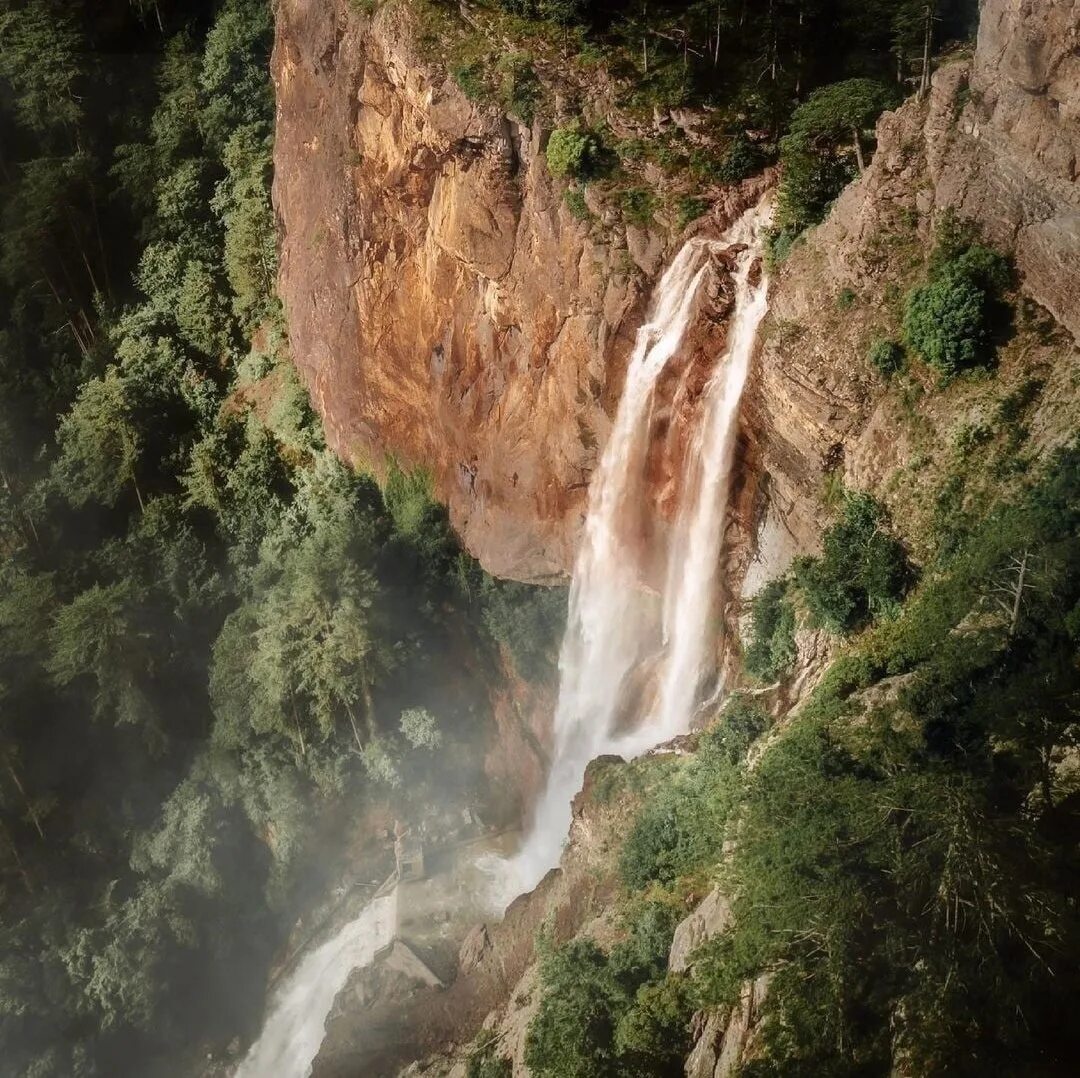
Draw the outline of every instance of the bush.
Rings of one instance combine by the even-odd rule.
[[[499,64],[500,75],[499,96],[500,103],[506,111],[527,125],[531,124],[535,116],[536,108],[542,97],[542,88],[531,63],[527,56],[514,54],[503,58]]]
[[[727,822],[741,787],[741,770],[748,747],[766,727],[766,716],[742,697],[734,697],[726,706],[717,724],[702,735],[697,753],[670,782],[663,784],[644,804],[620,852],[619,871],[626,886],[638,891],[655,882],[666,885],[718,861],[723,848]]]
[[[795,567],[795,578],[814,623],[834,633],[851,633],[873,618],[894,613],[910,581],[911,571],[902,544],[888,532],[886,513],[871,495],[863,493],[847,494],[843,518],[825,533],[822,557],[799,559]]]
[[[584,191],[579,188],[568,188],[565,194],[564,200],[571,215],[577,220],[585,222],[593,218],[586,201]]]
[[[550,136],[545,154],[549,170],[553,176],[584,180],[597,176],[601,162],[601,149],[599,141],[593,133],[581,129],[580,124],[575,124],[568,126],[556,128]]]
[[[708,210],[709,204],[706,200],[692,196],[681,196],[678,201],[676,223],[678,230],[686,228],[690,223],[699,218]]]
[[[498,1037],[490,1031],[486,1031],[478,1038],[476,1046],[468,1056],[466,1067],[466,1078],[512,1078],[512,1064],[507,1058],[497,1055]]]
[[[906,343],[946,380],[967,368],[988,363],[992,359],[994,330],[1003,317],[1001,295],[1011,284],[1011,270],[1007,260],[993,249],[977,244],[962,248],[972,234],[970,226],[957,223],[953,217],[946,217],[938,231],[938,244],[930,260],[930,280],[910,291],[905,304],[904,331]]]
[[[531,680],[538,680],[553,673],[559,644],[565,626],[567,595],[566,589],[523,584],[507,581],[498,582],[487,578],[482,598],[482,620],[491,638],[509,650],[518,673]]]
[[[475,102],[482,102],[487,100],[489,96],[483,66],[479,61],[455,65],[450,72],[458,86],[468,99]]]
[[[895,341],[882,338],[873,340],[867,355],[868,362],[877,372],[887,379],[903,369],[904,361],[904,353],[902,347]]]
[[[650,902],[632,925],[629,937],[606,953],[591,940],[580,938],[544,955],[541,962],[543,997],[527,1033],[525,1061],[534,1078],[660,1078],[677,1072],[688,1048],[688,1024],[692,1010],[683,979],[665,976],[668,953],[678,913],[672,906]]]
[[[714,171],[714,178],[722,183],[735,184],[757,173],[765,163],[765,157],[760,148],[749,139],[745,134],[741,133],[731,141],[724,156]]]
[[[765,585],[752,600],[751,608],[752,626],[751,639],[744,655],[744,665],[750,675],[764,682],[771,682],[790,669],[797,655],[794,636],[795,628],[795,611],[788,595],[789,585],[786,578],[780,578]]]
[[[981,363],[987,358],[988,344],[986,325],[987,295],[978,285],[962,276],[949,273],[933,282],[915,288],[908,296],[904,320],[904,334],[909,345],[930,365],[947,379],[963,369]]]
[[[651,223],[655,204],[655,197],[647,188],[635,187],[623,192],[620,199],[621,206],[624,218],[627,222],[644,227]]]
[[[771,273],[787,259],[798,237],[799,233],[790,229],[779,229],[771,228],[766,232],[765,245],[765,259],[766,267]]]

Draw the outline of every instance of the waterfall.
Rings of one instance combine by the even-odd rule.
[[[657,284],[650,319],[639,329],[614,424],[590,488],[585,527],[571,583],[568,623],[560,654],[560,689],[554,724],[555,745],[552,765],[525,844],[496,883],[504,900],[533,887],[556,862],[571,818],[571,800],[580,788],[587,763],[608,748],[625,680],[641,657],[651,621],[628,548],[643,492],[643,475],[649,444],[649,417],[656,380],[680,346],[694,311],[694,303],[708,267],[709,245],[693,239],[685,245]]]
[[[767,211],[760,206],[743,215],[727,235],[727,242],[747,245],[738,257],[735,275],[735,305],[729,329],[726,355],[717,365],[705,393],[704,406],[688,458],[677,521],[669,552],[663,613],[665,655],[657,714],[643,732],[653,745],[684,732],[692,717],[704,677],[709,673],[716,634],[711,623],[714,615],[730,488],[739,406],[759,325],[767,309],[767,284],[763,275],[755,281],[753,277]]]
[[[571,818],[571,800],[580,788],[589,761],[606,752],[633,756],[688,729],[703,681],[711,670],[715,639],[712,630],[739,405],[757,330],[766,309],[767,282],[754,276],[767,209],[760,206],[745,213],[716,247],[745,246],[736,258],[734,306],[725,356],[720,358],[703,395],[702,414],[687,455],[680,507],[669,545],[662,603],[663,632],[658,702],[636,730],[621,735],[616,726],[626,681],[642,659],[652,621],[634,563],[628,528],[644,496],[644,469],[649,441],[649,414],[656,380],[683,340],[706,269],[710,244],[694,238],[685,245],[657,286],[651,319],[640,330],[611,435],[591,485],[584,533],[571,584],[568,624],[560,656],[560,690],[554,725],[554,756],[546,785],[521,851],[501,870],[494,868],[496,900],[503,903],[534,885],[557,863]]]
[[[766,212],[759,208],[746,213],[722,241],[689,240],[656,286],[648,322],[639,329],[610,437],[590,488],[584,532],[570,591],[568,623],[560,654],[560,694],[555,718],[553,763],[525,842],[512,859],[489,858],[486,867],[493,880],[491,900],[502,907],[518,894],[533,887],[558,860],[571,818],[571,804],[591,760],[606,752],[635,755],[687,729],[714,657],[714,615],[739,403],[758,326],[766,308],[766,283],[753,277]],[[662,372],[678,351],[693,316],[713,248],[746,245],[735,261],[735,300],[725,355],[719,359],[701,400],[701,416],[687,453],[680,506],[667,549],[667,568],[661,597],[649,595],[641,586],[642,511],[648,496],[645,478],[655,386]],[[371,963],[377,951],[392,942],[396,917],[394,892],[375,899],[333,937],[304,957],[276,989],[262,1032],[233,1078],[307,1078],[321,1045],[330,1008],[352,970]],[[631,677],[660,647],[657,702],[634,732],[618,732]]]
[[[396,923],[396,893],[392,891],[372,900],[357,917],[342,927],[337,934],[311,951],[284,978],[274,995],[262,1032],[235,1073],[234,1078],[307,1078],[323,1041],[326,1021],[334,1001],[354,969],[370,964],[378,951],[392,942]]]

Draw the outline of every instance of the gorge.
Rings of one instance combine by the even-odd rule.
[[[1080,1051],[1068,1010],[1080,987],[1077,851],[1080,831],[1080,7],[1075,0],[804,0],[617,3],[606,0],[103,0],[0,0],[0,1067],[11,1075],[164,1078],[659,1078],[665,1076],[1073,1074]]]

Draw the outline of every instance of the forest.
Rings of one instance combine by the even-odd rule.
[[[276,237],[270,197],[273,102],[268,70],[272,11],[264,0],[196,4],[5,2],[0,7],[0,537],[0,1031],[5,1073],[38,1077],[189,1072],[198,1049],[256,1033],[269,969],[297,916],[331,882],[347,804],[356,813],[368,802],[475,801],[486,690],[502,677],[500,653],[532,676],[547,677],[564,601],[562,592],[492,582],[461,549],[423,471],[385,464],[380,482],[333,459],[288,358],[287,332],[275,293]],[[459,766],[433,769],[436,745]],[[465,671],[452,656],[463,650],[478,657]]]

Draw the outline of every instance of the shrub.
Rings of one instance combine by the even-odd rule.
[[[744,654],[744,664],[748,673],[764,682],[771,682],[790,669],[796,657],[794,608],[788,595],[789,584],[786,578],[780,578],[765,585],[754,598],[751,605],[752,628],[750,642]]]
[[[873,341],[868,352],[867,358],[870,365],[880,374],[887,379],[903,369],[904,361],[904,353],[900,344],[893,340],[878,338]]]
[[[730,143],[724,156],[717,166],[714,173],[715,179],[722,183],[735,184],[757,173],[766,161],[760,148],[743,133],[739,133]]]
[[[667,885],[717,861],[723,848],[727,823],[741,786],[741,769],[749,745],[766,727],[766,716],[743,697],[733,697],[715,725],[701,737],[697,753],[670,782],[663,784],[644,804],[620,852],[619,871],[625,885],[638,891],[655,882]]]
[[[911,291],[905,302],[904,333],[908,344],[946,380],[966,368],[987,363],[992,357],[994,331],[1003,320],[1002,293],[1011,285],[1011,267],[1003,256],[986,246],[972,242],[975,234],[971,223],[947,213],[938,225],[936,246],[928,264],[929,280]]]
[[[910,581],[911,572],[902,544],[888,532],[886,513],[871,495],[853,492],[846,497],[843,517],[825,533],[822,557],[798,559],[795,568],[795,577],[814,623],[834,633],[850,633],[873,618],[894,613]]]
[[[681,196],[678,201],[676,223],[679,230],[686,228],[690,223],[703,215],[709,209],[709,204],[706,200],[692,196]]]
[[[765,261],[767,270],[772,272],[787,259],[798,236],[798,232],[787,229],[769,229],[766,234],[765,243]]]
[[[496,1054],[499,1039],[492,1031],[486,1031],[478,1037],[476,1045],[469,1055],[466,1064],[466,1078],[512,1078],[512,1065],[510,1060]]]
[[[684,979],[665,976],[668,953],[677,916],[674,907],[650,902],[632,924],[629,937],[606,953],[590,939],[576,939],[561,948],[544,954],[541,961],[542,999],[527,1033],[525,1062],[536,1078],[657,1078],[677,1072],[688,1048],[688,1024],[692,1009]]]
[[[565,193],[564,200],[571,215],[576,219],[583,222],[588,221],[592,218],[592,214],[587,204],[584,191],[579,188],[570,188]]]
[[[489,578],[484,583],[482,620],[490,636],[509,650],[519,674],[526,678],[537,680],[553,673],[558,646],[565,625],[567,596],[566,589],[533,585],[507,581],[497,582]]]
[[[579,124],[556,128],[551,134],[545,153],[547,164],[552,175],[556,177],[567,177],[580,180],[591,178],[597,174],[601,160],[601,148],[598,140],[593,133],[581,129]]]
[[[647,188],[635,187],[624,191],[621,196],[620,202],[624,218],[627,222],[645,227],[652,221],[655,202],[655,197]]]
[[[542,88],[528,57],[516,54],[502,58],[499,64],[500,75],[499,100],[505,110],[526,124],[531,124],[535,116],[536,108],[542,97]]]
[[[988,296],[983,288],[962,274],[947,272],[936,280],[913,289],[907,298],[903,332],[909,345],[945,378],[988,359],[989,343],[987,325]]]
[[[489,97],[483,66],[479,61],[457,64],[452,68],[451,73],[458,86],[468,99],[475,102],[485,101]]]

